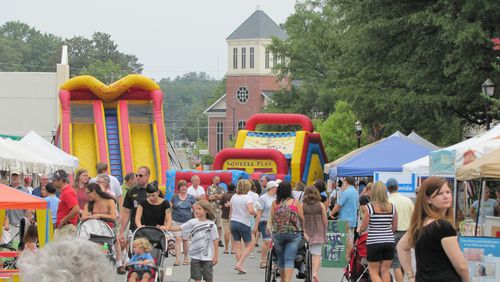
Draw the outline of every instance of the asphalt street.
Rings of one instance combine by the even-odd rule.
[[[234,255],[222,254],[223,249],[221,247],[220,250],[219,263],[214,268],[214,282],[220,282],[251,281],[264,281],[265,270],[259,268],[260,253],[256,253],[254,258],[248,258],[245,262],[244,267],[248,274],[239,274],[233,268],[235,261]],[[172,275],[167,277],[165,281],[172,282],[183,282],[190,281],[190,265],[172,266],[176,258],[170,257],[167,260],[167,265],[172,267]],[[328,268],[321,268],[319,274],[319,281],[339,281],[342,279],[343,271],[342,269]],[[115,281],[125,281],[125,275],[117,275]],[[296,270],[292,281],[305,281],[300,279],[295,279]]]

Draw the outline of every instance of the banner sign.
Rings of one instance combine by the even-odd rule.
[[[347,221],[331,220],[328,221],[327,232],[326,236],[328,241],[324,244],[322,252],[322,267],[341,268],[345,267],[346,263],[346,253],[347,225]]]
[[[393,178],[397,180],[398,184],[398,192],[403,193],[414,193],[417,186],[417,177],[416,173],[398,172],[374,172],[374,182],[381,181],[385,184],[389,178]]]
[[[455,177],[455,158],[456,154],[455,150],[440,150],[438,151],[434,151],[430,152],[429,157],[429,168],[430,176]]]
[[[224,170],[243,170],[249,173],[259,172],[263,173],[272,174],[277,174],[277,167],[276,163],[272,160],[260,159],[229,159],[224,162],[223,167]]]
[[[459,236],[459,244],[461,249],[468,264],[470,272],[470,281],[487,282],[495,282],[500,281],[500,238],[488,237],[475,237]]]
[[[295,132],[248,132],[244,143],[243,148],[275,149],[279,151],[285,155],[289,155],[293,154],[294,147],[295,143]]]

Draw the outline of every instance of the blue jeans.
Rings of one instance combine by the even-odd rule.
[[[272,235],[273,245],[274,243],[274,249],[276,253],[278,261],[278,267],[281,269],[294,269],[294,262],[296,254],[302,240],[302,235],[299,233],[278,233]]]

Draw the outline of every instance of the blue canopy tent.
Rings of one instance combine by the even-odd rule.
[[[394,134],[389,137],[382,140],[380,142],[359,154],[342,163],[337,166],[337,176],[372,176],[375,171],[398,172],[402,171],[402,165],[406,163],[420,158],[429,154],[431,150],[429,147],[417,143],[405,136],[401,136],[397,134]]]

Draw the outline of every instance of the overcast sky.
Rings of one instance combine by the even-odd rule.
[[[262,3],[263,10],[278,24],[285,22],[287,17],[294,12],[295,0],[162,0],[88,0],[84,1],[64,0],[15,0],[11,1],[3,1],[0,10],[0,24],[12,20],[18,20],[28,24],[43,32],[51,33],[66,38],[81,35],[89,37],[96,31],[109,33],[121,52],[136,55],[144,66],[143,74],[156,79],[178,76],[191,71],[203,71],[218,79],[222,77],[227,70],[227,45],[225,39],[255,11],[258,3]]]

